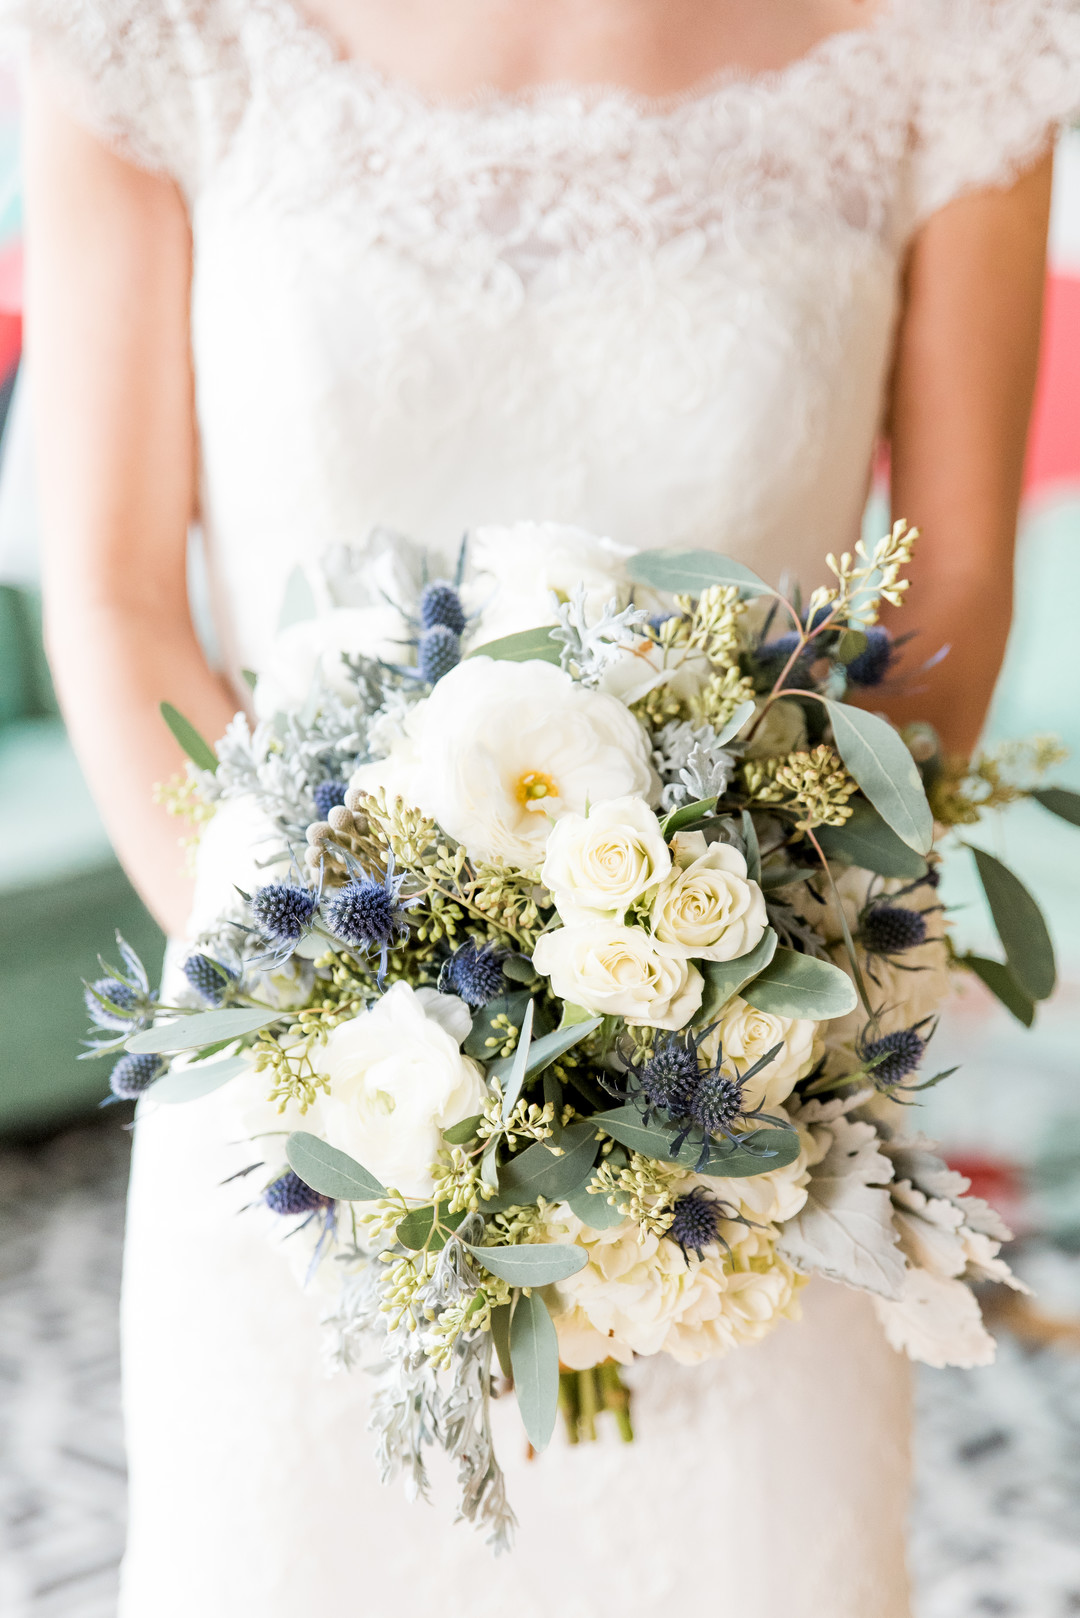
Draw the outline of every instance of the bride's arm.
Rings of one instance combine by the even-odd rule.
[[[908,266],[892,396],[891,434],[893,511],[921,529],[905,605],[885,620],[895,632],[918,629],[917,639],[905,649],[904,669],[913,668],[948,642],[952,652],[935,670],[914,680],[924,691],[882,704],[897,719],[926,718],[936,725],[948,750],[968,753],[977,741],[1004,651],[1011,615],[1013,552],[1028,423],[1037,365],[1052,161],[1048,155],[1008,190],[981,193],[954,201],[929,220],[916,239]]]
[[[60,699],[74,745],[122,862],[147,903],[167,930],[183,928],[190,891],[177,844],[177,827],[151,799],[152,787],[181,768],[181,756],[158,714],[159,701],[171,700],[211,739],[221,733],[236,704],[204,661],[189,617],[185,576],[186,536],[196,497],[196,451],[188,323],[191,249],[185,208],[174,186],[121,160],[65,115],[47,78],[33,75],[26,125],[28,355],[37,448],[47,645]]]

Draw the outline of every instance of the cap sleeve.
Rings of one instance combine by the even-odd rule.
[[[1039,157],[1059,127],[1080,108],[1080,0],[932,0],[915,8],[918,15],[913,45],[917,99],[913,133],[912,200],[916,224],[965,191],[1008,185]]]
[[[173,176],[189,196],[196,194],[209,168],[219,158],[240,112],[243,94],[240,47],[222,0],[0,0],[0,19],[6,33],[18,36],[53,66],[70,97],[73,114],[132,161],[145,168]]]

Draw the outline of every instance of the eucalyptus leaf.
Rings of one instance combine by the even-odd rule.
[[[216,773],[218,766],[218,759],[213,749],[200,734],[193,724],[182,715],[171,703],[161,701],[159,708],[162,718],[185,753],[200,770]]]
[[[662,823],[662,830],[665,836],[669,838],[678,832],[712,817],[716,808],[717,798],[713,797],[696,801],[683,806],[666,817]]]
[[[933,818],[915,762],[899,734],[884,720],[859,708],[822,698],[828,711],[838,752],[845,765],[866,796],[904,843],[923,856],[931,850],[933,837]]]
[[[1032,791],[1031,795],[1039,804],[1050,812],[1076,826],[1080,826],[1080,793],[1058,787],[1051,787]]]
[[[531,1045],[535,1003],[530,999],[521,1027],[517,1047],[510,1061],[509,1069],[505,1077],[505,1087],[501,1110],[501,1117],[504,1124],[508,1121],[520,1095],[528,1069],[527,1065]]]
[[[593,1020],[594,1014],[585,1008],[570,1001],[564,1001],[559,1026],[559,1031],[580,1025],[586,1022]]]
[[[591,1193],[584,1189],[565,1199],[572,1212],[588,1227],[595,1230],[611,1229],[625,1222],[626,1216],[619,1207],[611,1205],[604,1195]]]
[[[505,1017],[512,1026],[520,1029],[532,997],[527,990],[516,990],[509,993],[498,996],[474,1014],[471,1030],[464,1043],[463,1048],[466,1054],[486,1063],[491,1061],[494,1053],[501,1049],[506,1039],[506,1029],[495,1027],[498,1017]],[[490,1045],[486,1042],[490,1039],[498,1042]]]
[[[307,621],[318,615],[318,608],[310,582],[302,565],[297,564],[289,574],[284,588],[277,626],[279,632],[297,623]]]
[[[718,747],[722,747],[737,736],[756,711],[756,703],[751,698],[736,706],[729,718],[717,734],[714,745]]]
[[[746,850],[747,874],[751,880],[760,884],[762,873],[761,855],[757,833],[751,813],[744,808],[741,815],[741,831]]]
[[[127,1049],[134,1054],[168,1054],[205,1047],[224,1041],[231,1041],[257,1031],[279,1020],[282,1013],[264,1008],[220,1008],[179,1018],[136,1033],[127,1041]]]
[[[490,1330],[500,1369],[505,1379],[510,1380],[513,1374],[510,1353],[510,1335],[511,1305],[508,1303],[492,1308],[490,1319]]]
[[[467,654],[468,658],[481,656],[500,661],[543,661],[555,664],[561,664],[561,648],[559,643],[551,638],[551,626],[531,629],[496,639],[471,649]]]
[[[515,954],[511,954],[502,961],[502,968],[504,976],[512,981],[529,984],[538,976],[530,958]]]
[[[588,1021],[560,1028],[531,1042],[525,1067],[526,1075],[538,1074],[601,1026],[603,1019],[590,1014]],[[504,1083],[514,1058],[504,1058],[490,1065],[489,1073]]]
[[[760,1011],[784,1017],[805,1018],[820,1021],[843,1016],[855,1009],[859,999],[853,982],[839,967],[788,948],[777,947],[769,964],[740,992],[746,1001]]]
[[[1031,1027],[1035,1021],[1036,1003],[1016,979],[1006,964],[989,958],[968,954],[961,958],[962,963],[975,973],[990,991],[1013,1016],[1025,1027]]]
[[[584,1267],[589,1257],[584,1249],[572,1244],[560,1243],[486,1247],[465,1243],[470,1250],[488,1272],[516,1286],[540,1287],[564,1280]]]
[[[845,628],[838,637],[835,649],[835,654],[837,661],[844,665],[848,665],[866,651],[869,642],[867,634],[863,630],[852,628]]]
[[[516,1205],[528,1205],[542,1196],[551,1203],[566,1200],[589,1181],[599,1148],[595,1127],[589,1122],[582,1121],[571,1124],[560,1133],[558,1144],[564,1154],[556,1157],[545,1142],[536,1142],[504,1163],[500,1170],[500,1188],[498,1197],[484,1204],[485,1211],[498,1211]]]
[[[368,1201],[380,1199],[386,1195],[385,1187],[353,1158],[308,1132],[296,1131],[289,1135],[286,1144],[286,1157],[290,1166],[302,1181],[320,1194],[342,1201]]]
[[[464,1144],[473,1138],[483,1115],[477,1114],[462,1120],[443,1131],[443,1138],[449,1145],[459,1145]]]
[[[556,1331],[543,1298],[537,1291],[528,1296],[520,1295],[516,1301],[510,1323],[509,1346],[515,1391],[523,1424],[533,1449],[541,1452],[550,1441],[557,1417],[559,1390],[559,1351]]]
[[[492,1136],[488,1141],[481,1156],[480,1176],[482,1183],[497,1192],[500,1178],[497,1157],[498,1136]]]
[[[786,1165],[796,1159],[800,1149],[797,1130],[771,1128],[749,1132],[736,1144],[726,1140],[714,1141],[700,1173],[720,1177],[746,1177]],[[595,1116],[592,1122],[630,1150],[654,1159],[676,1163],[696,1170],[701,1153],[700,1145],[687,1140],[676,1150],[674,1144],[680,1132],[657,1123],[645,1125],[636,1107],[626,1105]]]
[[[178,1104],[197,1099],[215,1091],[241,1072],[248,1070],[250,1064],[245,1057],[233,1057],[222,1061],[173,1069],[154,1082],[145,1093],[156,1101],[168,1104]]]
[[[697,963],[705,981],[702,1005],[696,1021],[706,1025],[714,1020],[723,1007],[769,964],[778,946],[778,938],[773,928],[767,928],[757,946],[746,954],[729,961]]]
[[[1035,900],[1014,873],[994,856],[979,848],[972,848],[977,870],[998,935],[1004,948],[1009,969],[1020,985],[1033,1000],[1044,1000],[1052,994],[1057,979],[1053,946],[1045,921]]]
[[[430,1245],[431,1250],[439,1250],[445,1245],[446,1235],[441,1231],[430,1237],[434,1223],[434,1208],[430,1205],[424,1205],[410,1211],[396,1227],[396,1236],[403,1246],[415,1251],[422,1249],[431,1237]],[[449,1205],[444,1203],[439,1206],[439,1221],[441,1226],[455,1231],[468,1214],[466,1209],[451,1214],[448,1210]]]
[[[928,874],[927,861],[899,837],[868,800],[856,798],[850,802],[852,813],[842,826],[819,826],[814,833],[826,857],[873,872],[886,877],[916,880]]]
[[[772,595],[776,592],[745,565],[713,551],[701,550],[676,551],[663,549],[638,553],[629,559],[626,570],[631,581],[670,594],[684,594],[697,597],[713,586],[735,586],[745,593],[755,595]]]

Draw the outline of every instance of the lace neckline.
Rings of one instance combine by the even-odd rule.
[[[661,97],[650,97],[617,83],[558,81],[530,86],[516,92],[481,86],[465,97],[440,97],[424,92],[406,78],[383,71],[362,58],[345,52],[329,31],[303,9],[302,0],[257,0],[258,7],[272,19],[274,35],[305,56],[312,70],[351,85],[359,92],[390,99],[417,115],[465,121],[495,117],[513,117],[557,107],[564,112],[617,111],[640,122],[662,124],[678,120],[680,114],[704,109],[741,89],[772,98],[833,72],[850,57],[875,47],[896,19],[904,0],[883,0],[865,25],[829,33],[804,52],[779,68],[754,72],[736,65],[725,66],[685,90]]]

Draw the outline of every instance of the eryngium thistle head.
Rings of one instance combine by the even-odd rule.
[[[426,631],[436,626],[445,627],[459,637],[466,627],[466,617],[458,592],[447,580],[435,580],[425,586],[420,596],[419,613],[421,628]]]
[[[918,1069],[925,1053],[926,1043],[914,1026],[892,1032],[874,1040],[860,1040],[859,1053],[863,1061],[869,1064],[877,1062],[871,1069],[870,1077],[877,1088],[887,1089],[899,1084]]]
[[[895,653],[890,632],[882,626],[870,626],[864,632],[867,637],[867,647],[846,665],[846,672],[850,682],[860,687],[873,687],[879,685],[887,675],[895,657]]]
[[[189,984],[204,1001],[211,1005],[221,1005],[237,978],[236,974],[228,968],[204,954],[197,953],[188,957],[183,963],[182,970]]]
[[[113,977],[102,977],[84,989],[84,1000],[88,1014],[97,1026],[125,1031],[137,1018],[140,1010],[140,997],[135,989]]]
[[[677,1198],[674,1204],[674,1217],[666,1232],[667,1236],[681,1247],[685,1255],[694,1250],[701,1258],[704,1249],[717,1240],[720,1211],[716,1202],[709,1197],[705,1188],[698,1186],[686,1195]]]
[[[263,1192],[263,1201],[274,1213],[284,1216],[308,1213],[330,1205],[331,1199],[309,1187],[295,1172],[289,1168]]]
[[[338,780],[326,780],[319,783],[314,789],[313,795],[318,816],[321,821],[327,821],[331,809],[344,804],[347,787],[346,783]]]
[[[113,1095],[124,1100],[135,1100],[159,1077],[165,1072],[167,1064],[161,1056],[154,1054],[125,1054],[114,1066],[110,1074],[109,1083]]]
[[[675,1119],[688,1116],[701,1073],[695,1048],[692,1043],[675,1037],[669,1037],[659,1044],[642,1069],[640,1077],[641,1089],[650,1105],[661,1109]]]
[[[310,924],[318,905],[318,897],[315,892],[298,884],[275,882],[259,888],[252,897],[251,905],[254,916],[263,933],[271,940],[278,943],[295,943],[301,938]]]
[[[714,1068],[702,1074],[689,1109],[689,1115],[707,1134],[730,1129],[743,1110],[742,1084],[738,1079],[730,1077]]]
[[[327,926],[334,935],[354,947],[380,949],[389,944],[400,930],[401,922],[395,893],[385,884],[364,877],[352,880],[333,895],[326,907]]]
[[[860,938],[868,953],[885,956],[898,954],[921,945],[927,940],[927,925],[925,917],[921,912],[903,907],[882,903],[875,905],[864,913],[860,927]]]
[[[420,634],[418,645],[418,670],[422,679],[429,684],[434,684],[458,665],[461,659],[460,636],[446,626],[436,625]]]
[[[503,992],[506,986],[500,958],[488,947],[478,948],[473,940],[467,940],[445,963],[440,974],[440,990],[457,995],[475,1010],[485,1006]]]

